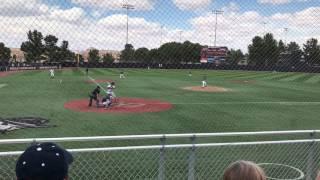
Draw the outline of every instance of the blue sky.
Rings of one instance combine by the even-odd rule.
[[[211,13],[213,9],[221,9],[226,12],[218,18],[217,45],[225,46],[246,51],[248,46],[255,35],[261,36],[267,32],[272,32],[277,40],[297,41],[301,46],[310,37],[320,38],[320,0],[125,0],[135,5],[135,10],[129,12],[129,41],[137,48],[141,47],[156,48],[165,42],[190,40],[205,45],[212,45],[215,18]],[[71,48],[77,50],[83,50],[90,47],[95,47],[99,49],[110,49],[121,50],[124,45],[126,33],[126,11],[121,8],[122,0],[15,0],[0,0],[0,21],[1,31],[0,42],[4,42],[12,47],[19,47],[26,38],[26,31],[34,29],[40,30],[44,34],[55,34],[59,39],[68,40]],[[284,32],[283,28],[289,28],[288,32]],[[264,27],[263,22],[267,23]]]
[[[172,27],[176,26],[176,27],[184,29],[189,27],[188,20],[211,11],[214,9],[221,9],[227,6],[231,3],[236,3],[239,7],[239,12],[256,11],[265,16],[270,16],[276,13],[292,13],[297,12],[310,7],[315,7],[320,6],[320,0],[292,0],[291,2],[279,4],[267,3],[262,4],[257,1],[259,0],[212,0],[210,5],[195,11],[191,10],[182,10],[177,7],[172,0],[155,0],[154,9],[141,11],[137,10],[131,11],[130,14],[131,16],[142,17],[150,21],[158,22],[164,25]],[[51,6],[57,5],[63,9],[66,9],[74,7],[79,7],[79,5],[71,2],[71,0],[56,1],[48,0],[44,0],[42,1]],[[123,9],[118,10],[106,9],[101,10],[102,16],[107,16],[120,13],[126,13]],[[87,7],[81,7],[89,13],[95,8]]]

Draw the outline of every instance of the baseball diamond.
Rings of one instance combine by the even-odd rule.
[[[56,79],[48,79],[47,71],[26,71],[0,78],[0,84],[7,84],[6,88],[1,88],[0,96],[1,100],[0,105],[1,113],[3,117],[35,116],[50,119],[50,123],[58,126],[54,128],[42,129],[23,129],[8,133],[5,138],[38,137],[73,136],[89,136],[101,134],[108,135],[117,134],[158,133],[176,133],[199,132],[271,130],[280,129],[284,130],[313,128],[320,124],[317,118],[319,114],[320,90],[320,78],[319,74],[299,73],[284,73],[241,71],[207,71],[207,79],[209,86],[204,88],[200,87],[202,78],[202,70],[192,70],[192,76],[184,76],[191,70],[126,69],[129,75],[123,79],[119,79],[119,72],[106,69],[90,69],[90,80],[85,74],[85,69],[68,69],[55,72]],[[116,102],[112,104],[110,108],[96,108],[95,104],[87,108],[88,94],[98,83],[103,89],[107,89],[107,81],[96,82],[100,80],[115,80],[116,84],[114,91],[116,95]],[[220,87],[214,90],[223,90],[226,92],[205,92],[212,87]],[[193,91],[182,89],[186,87],[199,87],[200,91]],[[101,90],[100,99],[107,93]],[[131,125],[138,122],[139,126]]]

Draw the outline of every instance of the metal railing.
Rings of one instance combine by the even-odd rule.
[[[12,139],[0,140],[0,147],[15,144],[41,142],[70,143],[67,145],[72,145],[72,142],[138,140],[159,139],[161,143],[156,145],[127,146],[115,147],[75,148],[67,149],[75,156],[75,162],[71,165],[70,174],[70,179],[191,179],[221,179],[224,169],[232,162],[240,159],[251,160],[261,165],[269,178],[284,179],[306,179],[310,180],[315,178],[318,167],[317,165],[320,159],[319,147],[320,141],[316,136],[319,130],[304,130],[302,131],[281,131],[247,132],[213,133],[189,134],[144,135],[113,136],[91,137],[80,137],[25,139]],[[0,179],[14,179],[14,165],[17,158],[23,151],[11,151],[9,152],[0,152]],[[248,137],[248,141],[235,142],[203,143],[197,143],[199,139],[211,137],[240,137],[238,136]],[[191,143],[179,144],[167,144],[166,142],[171,139],[179,139],[181,138],[187,138]],[[272,136],[272,138],[285,138],[281,140],[263,140],[255,141],[249,138],[252,137],[263,136]],[[284,140],[289,137],[286,135],[294,135],[296,139]],[[303,140],[296,136],[302,136]],[[308,135],[306,139],[304,135]]]

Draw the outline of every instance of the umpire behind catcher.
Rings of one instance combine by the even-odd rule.
[[[92,105],[92,100],[95,100],[96,102],[96,106],[99,107],[99,103],[98,94],[100,94],[100,86],[97,86],[90,94],[89,96],[90,100],[89,101],[89,105],[87,106],[91,107]]]

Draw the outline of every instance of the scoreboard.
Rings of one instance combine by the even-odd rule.
[[[201,51],[201,58],[200,62],[203,63],[214,63],[219,64],[224,62],[226,58],[228,50],[228,48],[226,47],[203,47]]]

